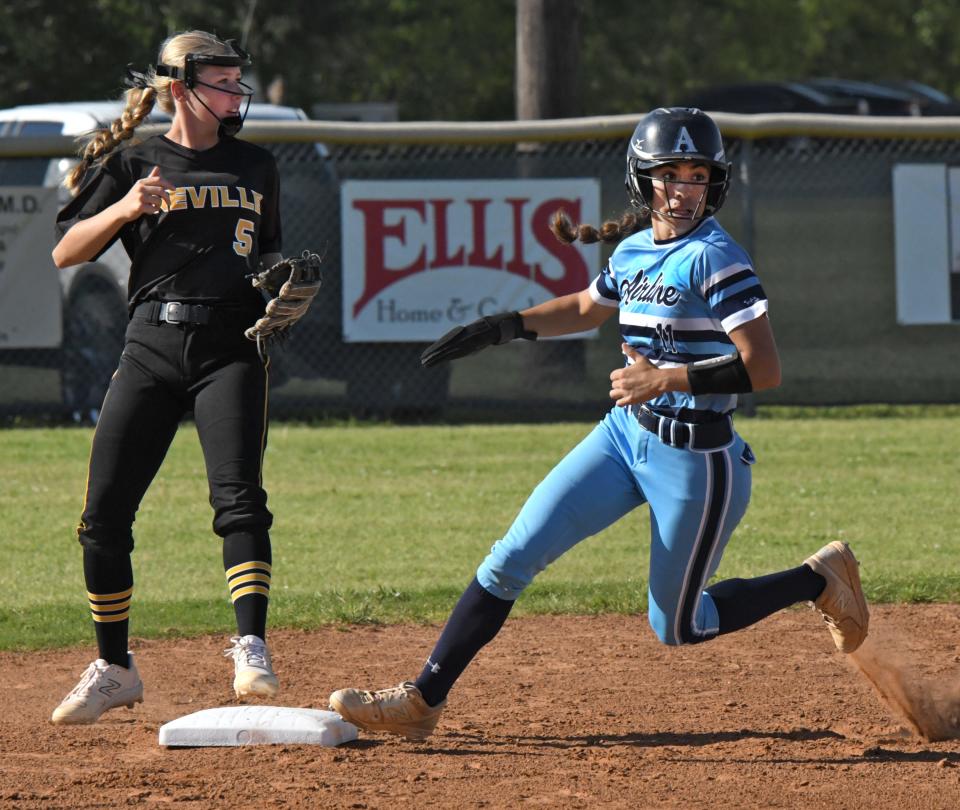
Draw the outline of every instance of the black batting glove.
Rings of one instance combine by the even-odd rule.
[[[455,327],[425,349],[421,355],[421,366],[431,367],[444,362],[473,354],[491,345],[500,345],[516,339],[537,340],[537,333],[525,329],[521,315],[516,311],[486,316],[464,326]]]

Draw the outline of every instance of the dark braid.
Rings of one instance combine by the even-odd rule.
[[[570,244],[578,240],[586,244],[592,244],[601,241],[615,244],[648,226],[649,216],[630,210],[624,212],[619,220],[607,220],[599,228],[586,224],[574,225],[564,210],[559,209],[554,213],[550,224],[551,230],[559,241]]]

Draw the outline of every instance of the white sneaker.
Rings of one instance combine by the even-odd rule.
[[[93,724],[107,710],[124,705],[133,709],[134,703],[143,703],[143,685],[133,659],[133,654],[129,654],[129,668],[111,664],[100,658],[89,665],[76,685],[53,712],[51,719],[54,724]]]
[[[234,690],[238,698],[249,696],[262,697],[274,697],[279,691],[279,682],[272,669],[270,653],[263,639],[254,635],[247,635],[242,637],[236,636],[230,638],[234,646],[224,652],[225,657],[233,657],[235,666]]]

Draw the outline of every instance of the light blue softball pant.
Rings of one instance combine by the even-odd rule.
[[[539,572],[577,543],[597,533],[645,502],[650,504],[652,536],[649,577],[649,622],[662,643],[674,645],[704,641],[717,636],[720,622],[715,604],[703,588],[716,571],[728,539],[746,511],[750,496],[752,455],[738,434],[728,448],[705,453],[671,447],[641,427],[627,408],[614,407],[592,432],[561,461],[534,490],[505,536],[496,543],[477,571],[477,580],[488,592],[504,600],[515,600]]]

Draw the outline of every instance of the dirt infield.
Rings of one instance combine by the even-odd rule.
[[[226,638],[134,642],[147,700],[134,710],[116,709],[93,727],[54,727],[48,714],[88,664],[90,649],[0,655],[0,807],[335,807],[699,807],[960,808],[960,740],[929,742],[883,702],[852,661],[834,651],[827,631],[810,610],[791,610],[738,634],[695,647],[667,648],[658,643],[642,617],[546,617],[513,619],[460,680],[436,734],[423,745],[371,734],[338,749],[298,746],[166,750],[156,743],[159,725],[180,715],[232,702],[230,661],[220,657]],[[437,635],[436,626],[278,631],[270,636],[284,705],[326,708],[326,694],[341,686],[383,687],[414,675]],[[869,668],[890,657],[896,665],[898,689],[923,693],[914,705],[949,712],[960,681],[960,605],[874,607],[870,653],[859,662]],[[949,717],[940,728],[956,729]]]

